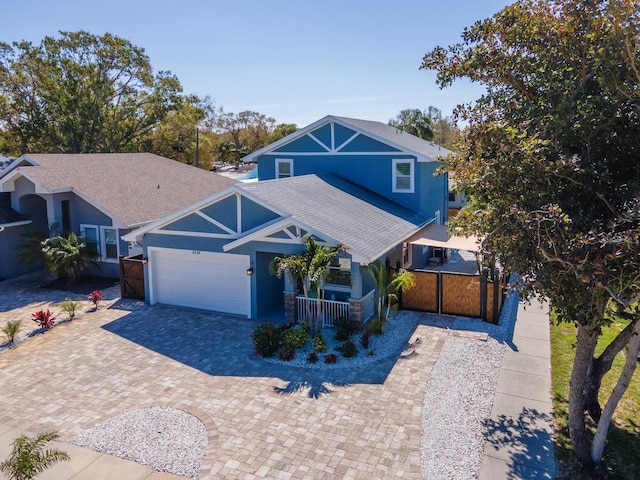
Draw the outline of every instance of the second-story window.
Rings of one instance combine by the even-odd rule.
[[[287,178],[293,176],[293,159],[276,159],[276,178]]]
[[[392,191],[395,193],[414,193],[414,163],[412,159],[393,159],[393,178]]]

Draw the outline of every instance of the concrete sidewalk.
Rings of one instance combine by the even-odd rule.
[[[116,479],[139,480],[184,480],[184,477],[156,471],[149,466],[139,464],[134,462],[98,452],[65,442],[56,441],[49,444],[46,448],[56,448],[65,452],[70,456],[70,460],[65,462],[59,462],[36,477],[40,480],[99,480]],[[22,431],[5,424],[0,424],[0,459],[5,460],[10,455],[14,439],[23,434],[31,436],[31,433]]]
[[[520,303],[512,342],[505,354],[499,377],[491,418],[489,422],[484,457],[479,476],[480,480],[555,479],[555,468],[551,390],[549,304],[533,301],[529,307]]]

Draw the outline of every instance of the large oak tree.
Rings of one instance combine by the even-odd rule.
[[[458,113],[468,126],[456,148],[460,155],[450,159],[448,167],[472,201],[455,220],[457,225],[484,237],[484,248],[495,253],[509,270],[519,273],[523,296],[538,294],[548,298],[560,321],[572,323],[577,327],[577,341],[569,394],[569,428],[576,455],[587,468],[600,464],[612,415],[636,367],[640,345],[639,303],[640,297],[640,6],[639,0],[521,0],[463,31],[461,43],[432,50],[424,58],[422,67],[437,70],[439,84],[443,87],[462,77],[487,85],[486,94],[473,104],[461,107]],[[626,353],[625,366],[611,395],[600,393],[601,378],[610,370],[614,356]],[[610,313],[627,320],[627,325],[612,342],[596,351],[601,331],[610,321]]]
[[[109,33],[98,36],[80,30],[79,32],[60,32],[59,38],[46,37],[37,45],[24,41],[8,44],[0,42],[0,126],[5,150],[15,153],[40,152],[59,152],[72,153],[136,151],[142,149],[140,142],[162,122],[169,112],[176,111],[189,99],[181,95],[182,88],[177,78],[169,72],[154,72],[144,49]]]

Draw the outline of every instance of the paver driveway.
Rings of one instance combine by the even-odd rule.
[[[183,409],[199,417],[208,429],[209,443],[200,478],[278,479],[353,478],[422,478],[420,463],[420,417],[426,381],[447,334],[443,330],[420,324],[410,338],[413,354],[397,355],[355,370],[310,370],[269,364],[253,356],[249,336],[254,322],[231,317],[163,306],[146,306],[122,300],[111,308],[89,313],[0,355],[0,422],[31,431],[58,430],[63,441],[111,417],[133,409],[157,405]],[[0,312],[7,313],[17,305],[5,292],[0,292]]]

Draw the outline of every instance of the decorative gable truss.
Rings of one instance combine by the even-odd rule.
[[[339,243],[334,239],[328,237],[308,227],[303,225],[291,218],[284,218],[276,222],[264,226],[238,239],[223,246],[223,251],[228,252],[250,242],[264,242],[286,244],[302,244],[307,237],[311,237],[318,243],[322,245],[335,245]]]
[[[271,151],[272,154],[307,155],[329,154],[334,155],[347,154],[351,155],[355,154],[382,155],[398,153],[402,151],[388,144],[346,127],[333,121],[329,122]]]
[[[165,224],[154,229],[152,233],[161,234],[213,238],[236,239],[275,221],[281,217],[280,213],[275,211],[267,206],[248,198],[238,191],[233,191],[228,194],[209,203],[189,211]]]

